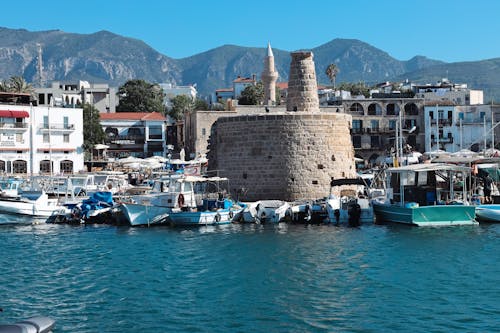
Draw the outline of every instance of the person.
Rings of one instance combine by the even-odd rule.
[[[484,190],[485,203],[492,203],[491,193],[492,185],[493,180],[492,179],[489,174],[484,178],[483,182],[484,184],[483,192]]]

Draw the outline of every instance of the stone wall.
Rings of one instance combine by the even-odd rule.
[[[210,168],[218,170],[218,175],[229,178],[231,191],[235,193],[246,188],[246,194],[240,199],[252,201],[263,199],[278,199],[290,201],[309,198],[320,198],[329,195],[331,178],[355,177],[354,152],[349,131],[350,116],[342,113],[321,113],[282,112],[219,118],[216,125],[216,135],[211,145]]]

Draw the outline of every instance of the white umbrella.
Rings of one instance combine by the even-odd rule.
[[[96,144],[94,147],[94,149],[98,150],[102,150],[110,148],[108,145],[100,144]]]

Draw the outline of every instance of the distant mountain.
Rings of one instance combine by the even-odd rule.
[[[266,47],[254,48],[231,45],[226,45],[182,59],[174,59],[159,53],[140,40],[124,37],[105,31],[88,34],[67,33],[59,30],[32,32],[22,29],[0,28],[0,79],[8,78],[14,75],[21,75],[29,82],[38,82],[37,65],[37,43],[41,44],[43,49],[43,64],[45,81],[66,81],[85,80],[97,83],[108,83],[113,86],[119,86],[131,79],[141,79],[156,83],[169,82],[181,85],[196,83],[199,93],[206,96],[218,88],[229,88],[237,76],[249,77],[254,74],[259,78],[263,68],[263,62],[266,55]],[[325,73],[326,67],[331,63],[336,63],[340,70],[336,82],[351,82],[364,81],[370,84],[381,82],[408,79],[415,80],[421,83],[434,82],[446,76],[454,82],[467,83],[471,88],[484,89],[488,98],[493,96],[499,100],[500,59],[495,59],[461,63],[448,63],[419,56],[406,61],[397,60],[385,52],[361,41],[349,39],[335,39],[327,43],[311,49],[314,55],[318,80],[319,84],[331,84]],[[273,48],[276,68],[280,75],[279,81],[287,81],[290,63],[290,52]]]

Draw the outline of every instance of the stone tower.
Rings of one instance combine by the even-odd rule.
[[[297,51],[291,53],[292,60],[291,61],[288,86],[287,105],[287,111],[297,111],[314,112],[319,111],[319,102],[316,78],[315,67],[313,60],[313,53],[309,51]]]
[[[261,79],[262,79],[265,97],[264,98],[264,104],[269,105],[274,105],[276,102],[276,82],[278,77],[278,73],[275,70],[274,56],[271,48],[270,43],[268,43],[267,56],[264,60],[264,69],[261,75]]]
[[[288,98],[286,112],[277,112],[256,114],[243,114],[230,117],[220,117],[214,125],[213,134],[210,139],[210,150],[214,152],[209,162],[209,170],[218,170],[218,176],[229,178],[230,190],[235,193],[241,192],[240,200],[251,201],[266,199],[277,199],[291,201],[302,199],[315,199],[324,197],[329,194],[331,179],[356,177],[354,161],[354,150],[350,134],[351,116],[343,113],[329,112],[320,112],[315,71],[312,52],[301,51],[292,53]]]

